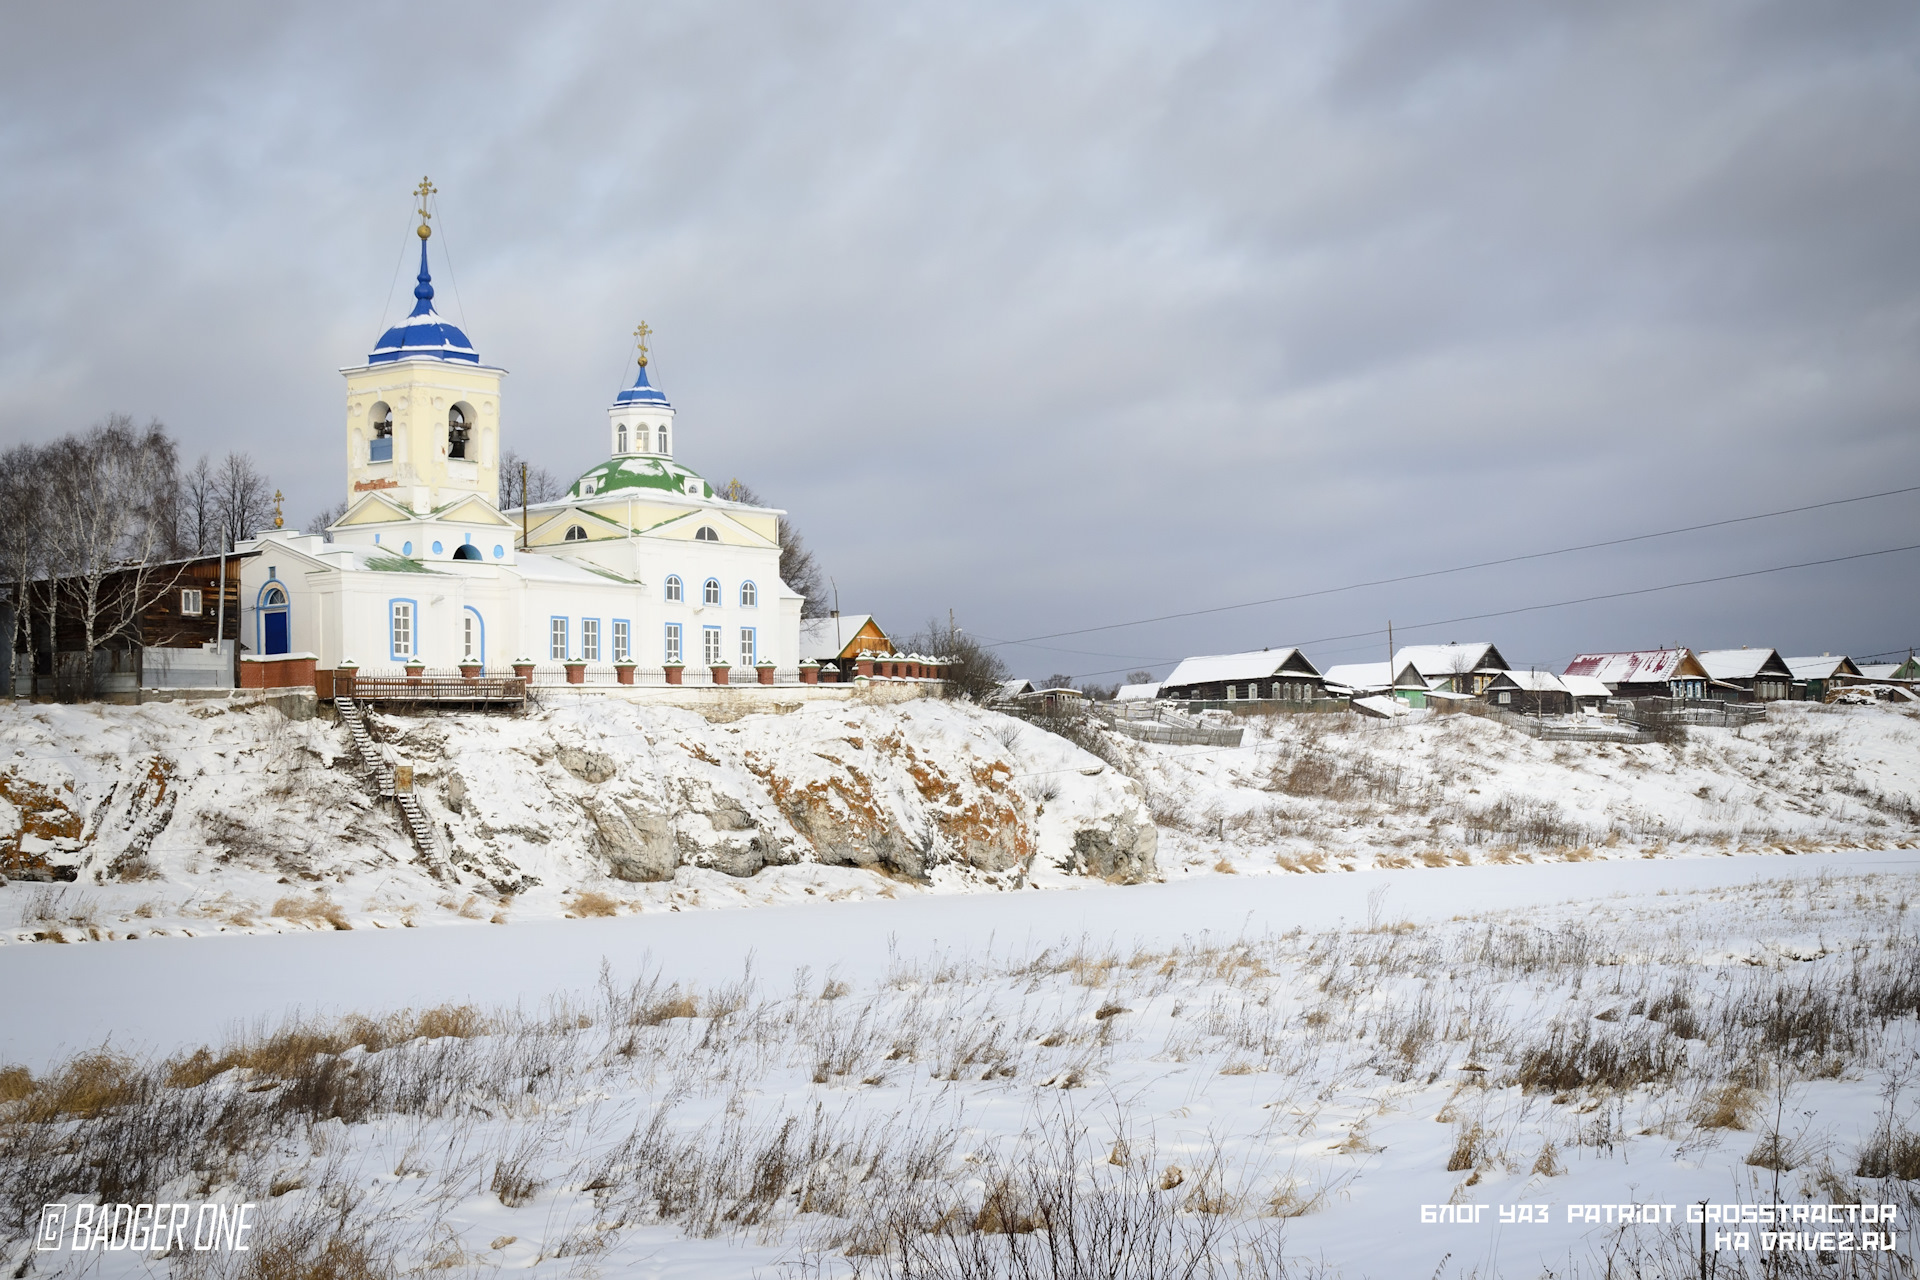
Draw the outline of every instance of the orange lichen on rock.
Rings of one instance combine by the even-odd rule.
[[[85,820],[73,803],[72,782],[59,789],[42,785],[11,771],[0,773],[0,799],[18,812],[18,828],[11,832],[0,832],[0,868],[11,874],[50,869],[44,846],[78,848],[83,836]],[[26,848],[28,840],[42,848]]]

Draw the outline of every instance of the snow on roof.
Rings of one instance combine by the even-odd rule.
[[[1011,679],[1001,683],[995,696],[1002,699],[1015,697],[1034,692],[1034,687],[1030,679]]]
[[[1115,701],[1142,701],[1155,699],[1162,686],[1161,682],[1138,684],[1128,684],[1120,686],[1115,695]]]
[[[1794,678],[1800,680],[1826,680],[1832,678],[1843,664],[1849,664],[1849,659],[1843,655],[1822,655],[1785,658],[1785,662]]]
[[[1496,685],[1501,680],[1509,681],[1522,690],[1534,692],[1546,692],[1567,691],[1566,685],[1556,676],[1548,672],[1531,670],[1527,671],[1517,671],[1509,670],[1504,672],[1495,680]]]
[[[1892,663],[1877,663],[1875,664],[1859,664],[1858,668],[1862,676],[1871,679],[1891,679],[1902,664]]]
[[[851,614],[834,617],[806,619],[801,622],[799,644],[800,661],[838,659],[855,637],[873,619],[871,614]]]
[[[1286,648],[1232,654],[1197,656],[1184,659],[1162,683],[1166,688],[1216,682],[1269,678],[1298,653],[1297,648]]]
[[[1327,685],[1351,689],[1385,689],[1390,682],[1388,662],[1341,664],[1328,667],[1324,673]]]
[[[1409,708],[1400,700],[1384,695],[1375,695],[1353,699],[1351,704],[1354,709],[1382,718],[1391,718],[1409,714]]]
[[[1744,648],[1738,649],[1703,651],[1696,655],[1711,679],[1716,681],[1749,680],[1757,676],[1770,658],[1778,660],[1776,652],[1769,648]]]
[[[1592,676],[1571,674],[1563,674],[1559,679],[1562,686],[1577,699],[1592,698],[1607,698],[1611,696],[1611,692],[1603,681]]]
[[[1473,671],[1487,665],[1488,654],[1495,648],[1489,641],[1463,644],[1405,646],[1393,655],[1392,662],[1396,672],[1411,663],[1423,677],[1449,676]]]
[[[1563,674],[1591,676],[1610,686],[1624,684],[1662,682],[1672,679],[1688,652],[1685,648],[1644,651],[1633,651],[1576,655]]]

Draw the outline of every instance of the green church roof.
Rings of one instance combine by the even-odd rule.
[[[627,489],[649,489],[684,495],[688,493],[686,481],[690,479],[698,483],[691,496],[711,498],[715,495],[712,486],[690,469],[666,459],[655,457],[626,456],[611,459],[585,472],[567,491],[566,498],[579,500]]]

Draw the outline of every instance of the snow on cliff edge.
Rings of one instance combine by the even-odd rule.
[[[1083,876],[1130,883],[1154,874],[1157,835],[1140,785],[1058,736],[957,702],[821,704],[714,725],[691,711],[582,699],[519,718],[473,715],[371,717],[370,727],[389,759],[414,765],[416,796],[436,831],[436,858],[415,851],[392,805],[369,794],[343,730],[323,720],[292,722],[271,709],[211,705],[21,706],[0,709],[0,863],[13,875],[0,941],[341,926],[629,910],[1064,883]],[[19,884],[19,877],[50,873],[77,884]]]

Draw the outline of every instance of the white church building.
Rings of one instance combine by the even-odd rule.
[[[778,511],[725,500],[700,476],[675,460],[675,410],[648,377],[643,325],[637,378],[608,408],[608,459],[579,477],[561,499],[503,511],[498,505],[504,369],[483,362],[464,332],[436,314],[427,259],[429,229],[423,211],[416,303],[411,314],[382,335],[364,363],[344,369],[347,510],[322,536],[273,529],[236,548],[253,552],[242,568],[243,643],[254,655],[312,652],[321,671],[351,664],[363,675],[396,674],[409,665],[449,674],[466,662],[498,674],[529,660],[543,676],[582,666],[586,683],[611,683],[620,671],[640,683],[709,683],[714,668],[730,668],[732,682],[797,677],[801,598],[779,579]]]

